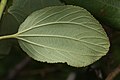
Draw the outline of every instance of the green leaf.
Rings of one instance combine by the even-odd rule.
[[[8,12],[14,16],[19,23],[21,23],[25,20],[27,16],[31,14],[33,12],[40,9],[50,6],[59,5],[64,5],[58,0],[13,0],[13,4],[8,10]]]
[[[31,14],[21,25],[17,34],[18,42],[19,40],[20,45],[25,52],[27,52],[27,54],[36,60],[51,63],[55,63],[60,62],[65,63],[66,61],[69,65],[79,67],[86,66],[94,62],[103,56],[108,52],[109,46],[109,41],[107,36],[101,25],[99,23],[88,11],[80,7],[72,6],[55,6],[53,7],[48,7],[41,10],[39,10]]]
[[[97,18],[104,23],[114,28],[120,29],[120,0],[61,0],[63,1],[67,4],[79,5],[79,6],[83,7],[88,10]]]

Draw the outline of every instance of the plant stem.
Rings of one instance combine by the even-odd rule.
[[[120,64],[113,72],[109,73],[109,74],[105,80],[114,80],[114,79],[120,72]]]
[[[0,7],[0,19],[1,19],[3,12],[7,2],[7,0],[1,0]]]
[[[4,39],[15,38],[16,38],[17,34],[12,34],[12,35],[0,36],[0,40]]]

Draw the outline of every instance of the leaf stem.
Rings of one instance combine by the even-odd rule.
[[[15,38],[16,38],[17,34],[12,34],[12,35],[0,36],[0,40],[4,39]]]
[[[3,12],[7,2],[7,0],[1,0],[0,7],[0,19],[1,19]]]

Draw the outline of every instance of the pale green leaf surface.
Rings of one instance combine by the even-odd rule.
[[[8,10],[8,12],[14,16],[19,23],[21,23],[25,20],[27,16],[31,14],[31,13],[35,11],[49,6],[62,5],[64,5],[58,0],[13,0],[13,4]]]
[[[70,64],[68,65],[79,67],[86,66],[94,62],[106,54],[109,48],[109,41],[105,32],[102,27],[99,23],[89,12],[82,8],[74,6],[55,6],[53,7],[48,7],[41,10],[39,10],[31,14],[21,25],[17,34],[18,42],[19,40],[20,45],[25,52],[30,56],[36,60],[44,62],[53,63],[55,63],[60,62]]]

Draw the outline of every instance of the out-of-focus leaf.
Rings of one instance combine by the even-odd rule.
[[[63,63],[66,62],[70,65],[72,66],[81,67],[86,66],[94,62],[106,54],[109,49],[109,41],[107,36],[101,25],[99,23],[89,12],[84,9],[80,7],[72,6],[57,6],[55,7],[50,7],[40,10],[37,11],[30,15],[21,25],[17,34],[16,33],[16,38],[20,40],[19,41],[20,45],[25,52],[27,52],[27,54],[36,60],[50,63],[63,62]]]
[[[104,23],[111,26],[111,27],[115,28],[120,29],[120,0],[61,0],[63,1],[67,4],[71,4],[80,6],[86,8],[88,10],[96,17]]]
[[[9,8],[8,12],[14,16],[19,23],[23,22],[27,16],[31,14],[31,13],[35,11],[49,6],[62,5],[64,5],[58,0],[13,0],[13,5]]]
[[[0,25],[0,35],[4,35],[13,34],[17,32],[18,30],[19,23],[18,25],[18,23],[11,14],[5,14],[3,17],[3,18]]]
[[[2,36],[3,35],[12,34],[17,32],[19,24],[18,26],[18,24],[13,17],[9,14],[5,14],[3,17],[3,18],[0,25],[0,35]],[[6,55],[8,55],[12,45],[12,40],[0,40],[0,58],[2,58]]]

